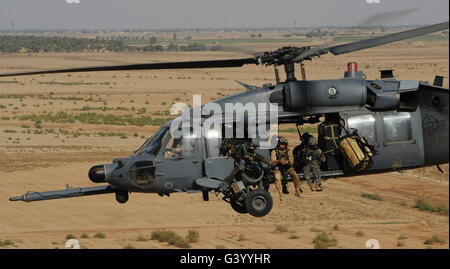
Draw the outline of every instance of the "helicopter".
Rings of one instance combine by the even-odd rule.
[[[341,45],[326,47],[322,46],[284,47],[271,51],[256,53],[252,57],[221,60],[173,62],[87,67],[0,74],[0,77],[80,72],[208,68],[236,68],[251,64],[255,65],[274,66],[276,85],[266,84],[259,87],[240,83],[247,91],[213,101],[204,105],[213,104],[225,110],[227,104],[251,104],[262,103],[276,108],[278,124],[295,124],[301,136],[299,127],[305,124],[319,124],[318,140],[320,149],[330,152],[321,168],[323,177],[336,177],[378,173],[436,165],[449,162],[449,89],[443,88],[443,77],[437,75],[433,84],[417,80],[395,80],[392,70],[382,70],[380,79],[368,80],[355,62],[350,62],[343,78],[322,80],[307,80],[304,63],[326,54],[341,55],[448,29],[449,21]],[[224,189],[223,181],[238,164],[220,151],[224,139],[222,133],[211,132],[206,126],[208,119],[225,117],[223,113],[208,113],[192,118],[194,107],[188,113],[165,124],[129,157],[114,159],[112,163],[93,166],[88,173],[90,181],[104,185],[92,187],[74,188],[67,186],[62,190],[26,193],[20,196],[11,197],[9,201],[23,201],[27,202],[113,193],[118,203],[126,203],[131,192],[156,193],[164,197],[179,192],[202,193],[204,201],[208,201],[210,192],[220,193],[236,212],[262,218],[272,210],[273,200],[264,183],[271,183],[270,168],[259,162],[244,164],[246,168]],[[355,168],[337,144],[349,137],[354,139],[363,155],[362,164]],[[180,137],[174,137],[172,127],[176,123],[191,122],[196,119],[199,123],[199,132],[195,133],[191,128],[177,128]],[[220,125],[222,132],[228,128],[236,128],[237,120],[232,117]],[[271,147],[256,147],[255,152],[269,159]],[[287,80],[281,82],[278,70],[283,65]],[[295,76],[295,65],[300,66],[302,78],[298,80]],[[243,122],[248,123],[252,116],[244,112]],[[269,121],[257,122],[265,126],[270,125]],[[300,178],[304,178],[301,171],[297,171]],[[249,130],[244,123],[244,133]],[[276,135],[266,139],[273,139]]]

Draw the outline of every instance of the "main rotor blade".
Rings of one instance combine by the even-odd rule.
[[[323,49],[320,50],[320,52],[330,52],[336,55],[357,51],[382,45],[415,37],[432,33],[444,30],[449,28],[449,21],[410,30],[369,39],[351,43],[336,46]]]
[[[47,74],[62,73],[84,72],[103,71],[120,71],[143,70],[173,69],[180,69],[203,68],[219,68],[236,67],[240,67],[246,64],[258,64],[257,59],[253,58],[244,58],[240,59],[216,60],[197,61],[175,62],[153,63],[123,65],[107,66],[87,67],[75,68],[61,69],[47,70],[24,72],[0,74],[0,77],[20,76],[27,75]]]
[[[445,22],[423,27],[383,36],[364,40],[346,44],[323,48],[324,47],[315,47],[309,49],[302,52],[294,58],[290,61],[293,63],[301,61],[330,52],[335,55],[339,55],[378,46],[403,40],[444,30],[449,28],[449,21]]]

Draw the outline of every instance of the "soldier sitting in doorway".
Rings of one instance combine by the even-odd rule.
[[[296,172],[291,165],[289,158],[288,143],[287,139],[283,137],[279,137],[278,142],[276,148],[272,150],[271,155],[271,161],[275,163],[276,165],[272,171],[275,178],[275,185],[278,191],[280,196],[280,200],[282,200],[282,177],[285,175],[289,175],[294,183],[295,189],[295,196],[300,197],[300,192],[302,192],[300,186],[300,182]]]
[[[322,191],[321,182],[321,168],[320,170],[321,163],[326,161],[325,155],[319,147],[318,144],[317,139],[311,136],[308,140],[308,145],[301,149],[301,154],[303,157],[303,164],[304,162],[303,171],[303,175],[310,187],[311,191]],[[314,176],[315,181],[315,185],[313,185],[312,177]]]
[[[314,137],[311,135],[307,132],[306,132],[301,135],[300,140],[301,140],[301,144],[297,146],[293,149],[294,165],[294,169],[299,173],[303,173],[303,168],[305,165],[303,154],[304,153],[303,149],[308,146],[308,142],[309,138]]]

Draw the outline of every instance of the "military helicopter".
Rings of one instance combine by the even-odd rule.
[[[136,64],[63,69],[0,74],[0,77],[75,72],[208,68],[237,68],[247,64],[275,66],[276,85],[268,84],[258,87],[240,83],[246,88],[245,92],[211,102],[223,108],[228,104],[240,103],[245,104],[262,103],[276,105],[278,124],[295,123],[298,127],[306,123],[319,123],[318,141],[323,151],[333,151],[321,168],[324,177],[352,176],[367,173],[376,173],[448,163],[449,159],[449,97],[448,89],[443,88],[442,77],[437,75],[433,84],[416,80],[395,80],[391,69],[382,71],[380,80],[367,80],[362,71],[358,70],[357,63],[349,63],[343,79],[307,80],[303,62],[327,54],[340,55],[448,29],[449,21],[423,27],[346,44],[327,47],[283,47],[273,51],[257,53],[252,57],[236,59]],[[108,183],[97,187],[67,188],[63,190],[40,192],[29,192],[21,196],[11,197],[11,201],[34,201],[113,193],[119,203],[128,202],[130,192],[157,193],[162,196],[177,192],[202,192],[204,201],[208,201],[210,192],[223,193],[225,199],[237,213],[249,213],[257,218],[269,214],[273,203],[271,195],[263,186],[263,182],[270,182],[270,175],[263,169],[252,176],[252,172],[237,177],[227,189],[221,189],[223,181],[235,167],[234,161],[221,153],[220,149],[223,139],[221,135],[209,135],[203,124],[212,117],[220,117],[224,115],[209,114],[200,116],[201,136],[192,135],[192,130],[181,131],[183,140],[176,142],[171,133],[171,122],[165,124],[137,150],[130,157],[114,159],[112,163],[93,166],[88,172],[90,180],[96,183]],[[362,166],[354,167],[337,145],[345,137],[349,137],[352,130],[357,133],[355,141],[365,141],[360,148],[363,154]],[[283,66],[286,74],[286,81],[279,81],[278,66]],[[182,149],[166,155],[172,145],[181,143]],[[259,154],[268,157],[271,148],[257,148]],[[295,67],[298,63],[303,79],[297,80],[295,76]],[[222,125],[223,130],[235,124],[233,120]],[[191,121],[194,119],[181,117],[173,121]]]

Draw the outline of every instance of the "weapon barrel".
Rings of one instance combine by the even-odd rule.
[[[110,185],[101,186],[80,188],[66,188],[65,190],[61,190],[42,192],[29,192],[25,194],[20,196],[12,197],[8,200],[13,201],[23,201],[28,202],[46,200],[66,198],[91,195],[103,194],[115,192],[115,191]]]

